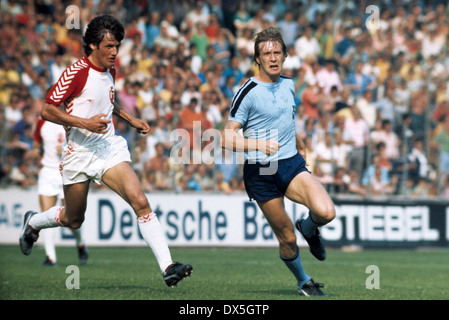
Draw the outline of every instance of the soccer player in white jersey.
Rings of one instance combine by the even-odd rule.
[[[59,170],[59,166],[61,159],[62,146],[65,141],[65,131],[63,126],[39,118],[36,125],[33,136],[33,153],[35,157],[39,157],[42,151],[41,164],[38,179],[38,193],[41,210],[43,212],[55,206],[59,200],[64,205],[64,198],[62,180]],[[52,266],[57,265],[57,258],[54,240],[56,228],[49,228],[41,231],[39,235],[43,236],[46,258],[42,265],[46,266]],[[80,264],[86,264],[88,257],[88,253],[85,242],[82,236],[81,228],[77,229],[70,229],[74,236],[78,253]]]
[[[163,230],[144,193],[137,176],[130,165],[131,159],[126,140],[120,136],[116,136],[112,119],[114,115],[126,121],[140,133],[145,134],[151,131],[148,123],[129,114],[121,108],[114,98],[115,90],[114,82],[115,74],[114,64],[120,44],[124,37],[124,26],[115,18],[108,15],[95,17],[88,25],[83,39],[85,56],[64,71],[57,83],[50,89],[41,113],[43,119],[65,126],[67,137],[60,168],[62,176],[65,202],[65,206],[55,206],[40,214],[29,210],[25,215],[19,243],[23,254],[29,255],[41,229],[63,226],[77,229],[83,224],[90,182],[103,183],[123,198],[132,208],[136,215],[139,229],[145,241],[153,251],[167,285],[172,287],[193,271],[191,265],[172,261],[171,254]]]
[[[259,73],[247,81],[234,96],[222,139],[222,146],[228,149],[245,152],[244,177],[245,188],[251,201],[255,199],[272,228],[279,242],[280,257],[291,271],[297,280],[299,294],[321,296],[326,295],[321,289],[322,284],[316,283],[304,270],[300,257],[293,224],[284,207],[284,197],[306,206],[310,210],[307,219],[298,219],[295,225],[308,243],[312,254],[319,260],[326,259],[326,252],[317,228],[330,222],[335,216],[334,204],[325,189],[310,173],[306,168],[304,144],[295,133],[294,118],[296,108],[294,99],[295,95],[293,81],[281,75],[282,66],[287,56],[286,46],[279,31],[272,26],[257,34],[255,41],[255,50],[254,59],[259,67]],[[237,131],[243,128],[243,136]]]

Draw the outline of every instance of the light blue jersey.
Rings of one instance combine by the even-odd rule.
[[[244,137],[250,139],[259,139],[263,140],[274,139],[280,143],[280,150],[275,154],[269,156],[260,151],[253,151],[245,153],[245,159],[264,163],[289,158],[297,154],[295,134],[294,118],[296,111],[294,84],[291,79],[281,76],[278,82],[270,83],[258,81],[253,77],[248,80],[239,90],[234,97],[232,103],[228,120],[235,121],[241,123]]]

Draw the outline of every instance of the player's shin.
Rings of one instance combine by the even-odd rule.
[[[307,282],[311,279],[306,273],[302,265],[302,263],[300,257],[299,248],[297,248],[297,252],[294,257],[288,258],[280,256],[281,259],[293,274],[297,280],[299,286]]]
[[[163,273],[172,262],[171,256],[167,242],[160,223],[155,213],[151,211],[151,213],[142,217],[137,218],[139,229],[145,241],[151,248],[158,262],[160,268]]]
[[[34,230],[38,231],[42,229],[51,228],[62,226],[63,226],[60,220],[60,216],[61,210],[65,207],[61,206],[55,206],[41,213],[37,214],[36,214],[31,218],[29,224]]]

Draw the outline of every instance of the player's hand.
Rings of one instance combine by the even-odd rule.
[[[134,127],[138,132],[142,134],[146,134],[150,132],[151,131],[151,127],[149,126],[148,122],[140,119],[134,118],[132,122],[130,122],[130,125]]]
[[[93,117],[89,118],[86,124],[85,128],[93,132],[100,134],[104,134],[108,132],[108,126],[111,121],[107,119],[102,118],[108,115],[103,113],[101,114],[96,115]]]
[[[263,141],[259,141],[260,147],[259,146],[259,151],[261,151],[268,155],[272,155],[279,151],[280,145],[276,140],[271,139],[269,140]]]

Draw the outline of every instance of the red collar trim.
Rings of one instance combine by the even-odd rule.
[[[89,59],[87,55],[85,55],[83,59],[89,66],[90,67],[95,70],[99,72],[107,72],[107,69],[100,68],[92,64],[92,63]]]

